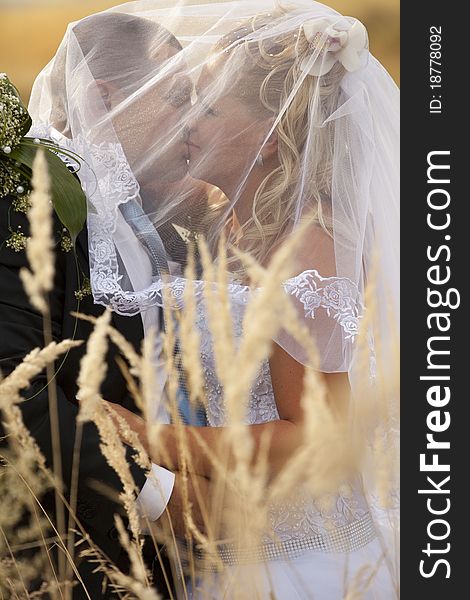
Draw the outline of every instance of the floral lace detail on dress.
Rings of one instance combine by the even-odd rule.
[[[345,334],[345,338],[353,341],[358,332],[359,324],[364,308],[359,290],[355,284],[348,278],[336,277],[323,278],[316,269],[304,271],[298,275],[285,281],[283,285],[286,292],[301,302],[304,308],[305,317],[314,319],[318,309],[324,309],[327,315],[340,324]],[[245,285],[234,283],[228,283],[228,296],[237,303],[248,304],[250,296],[258,291]],[[184,278],[176,277],[171,281],[165,284],[168,288],[171,297],[178,302],[182,299],[186,282]],[[205,285],[216,285],[201,281],[194,281],[195,293],[202,293]]]
[[[306,317],[315,318],[315,312],[321,308],[325,309],[327,314],[339,323],[345,333],[345,338],[353,341],[359,330],[359,321],[362,316],[363,306],[357,286],[349,278],[332,277],[324,278],[315,270],[308,270],[295,277],[290,279],[284,283],[285,290],[300,301],[304,307]]]
[[[246,421],[249,424],[263,423],[279,419],[279,414],[274,399],[270,376],[269,364],[267,361],[263,363],[258,376],[251,390],[247,408]],[[207,397],[207,419],[211,427],[223,426],[227,422],[223,398],[223,387],[219,382],[217,375],[215,371],[215,366],[211,364],[210,358],[206,352],[202,351],[201,354],[205,379],[205,385]]]
[[[337,495],[328,494],[314,500],[305,487],[299,487],[292,499],[283,501],[269,507],[268,516],[272,532],[267,532],[263,538],[263,543],[269,544],[294,540],[301,541],[316,536],[327,536],[338,529],[360,519],[366,515],[368,511],[367,500],[359,493],[360,485],[358,481],[353,484],[343,484]]]
[[[210,426],[223,426],[227,421],[224,403],[224,391],[217,375],[213,347],[212,337],[208,329],[207,316],[203,304],[199,304],[198,308],[197,325],[199,329],[201,344],[201,363],[204,373],[206,397],[207,401],[207,418]],[[269,363],[266,359],[262,364],[250,391],[247,407],[246,420],[248,424],[262,423],[279,419],[279,415],[275,401],[271,380]],[[243,308],[232,306],[233,327],[236,340],[240,338],[242,331]]]

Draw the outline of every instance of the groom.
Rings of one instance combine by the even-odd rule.
[[[4,376],[11,372],[34,347],[44,347],[42,317],[30,304],[19,277],[20,269],[28,266],[25,252],[7,243],[15,232],[28,236],[29,225],[26,215],[13,209],[11,197],[0,198],[0,370]],[[83,426],[78,483],[77,517],[93,541],[116,566],[126,571],[129,567],[127,554],[120,544],[113,516],[121,509],[113,499],[122,488],[121,481],[100,452],[98,431],[92,422]],[[104,309],[95,304],[89,289],[89,259],[86,226],[78,236],[74,251],[61,251],[62,226],[54,214],[56,235],[55,282],[49,297],[53,336],[56,341],[69,338],[87,341],[92,329],[90,323],[74,318],[70,312],[77,311],[97,317]],[[144,19],[118,13],[102,14],[91,17],[75,25],[76,36],[82,46],[84,56],[96,53],[102,67],[108,55],[112,68],[124,68],[124,63],[149,55],[152,36],[162,35],[163,28]],[[70,487],[78,408],[76,400],[79,365],[86,348],[85,344],[68,352],[64,362],[55,366],[63,478],[66,491]],[[51,429],[46,375],[42,373],[34,379],[24,394],[25,400],[20,406],[24,421],[46,458],[48,466],[52,466]],[[139,490],[138,505],[141,511],[154,520],[164,512],[166,500],[172,506],[173,475],[154,465],[155,472],[164,487],[165,499],[127,453],[127,459],[132,475]],[[137,410],[117,363],[117,348],[111,343],[107,357],[107,375],[101,390],[104,397],[133,411]],[[91,598],[113,598],[112,590],[102,591],[103,573],[94,573],[96,564],[84,557],[78,564],[79,573]],[[138,350],[144,334],[141,316],[125,317],[112,313],[112,324]],[[154,577],[156,587],[164,599],[170,596],[159,562],[155,561]],[[167,37],[165,58],[182,48],[175,38],[165,31]],[[108,99],[117,78],[109,78],[110,84],[100,75],[100,82],[104,100]],[[49,514],[55,515],[54,495],[49,493],[41,501]],[[88,597],[80,583],[73,588],[74,600]],[[168,561],[163,553],[163,564],[171,585],[171,575]],[[55,123],[58,131],[67,132],[66,114],[65,123]],[[117,492],[113,495],[98,492],[97,487]],[[155,552],[150,544],[147,555],[153,559]],[[55,84],[65,85],[65,77],[59,77]],[[181,164],[169,160],[169,164],[181,169]],[[151,57],[157,69],[158,57]],[[92,30],[96,31],[94,38],[87,34]],[[174,148],[168,147],[170,158]],[[4,435],[0,422],[0,438]],[[109,40],[114,40],[114,47],[109,45]],[[107,46],[99,40],[108,40]],[[182,142],[175,138],[175,144]]]

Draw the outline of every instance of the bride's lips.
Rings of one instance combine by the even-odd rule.
[[[190,161],[191,159],[191,155],[193,155],[192,157],[193,161],[198,150],[201,148],[189,140],[185,143],[187,143],[187,160]]]

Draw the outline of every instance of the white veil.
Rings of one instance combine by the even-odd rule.
[[[62,133],[84,160],[79,176],[89,199],[89,229],[92,292],[96,301],[124,314],[134,314],[162,301],[162,279],[149,271],[144,279],[132,273],[143,268],[126,254],[137,234],[124,221],[118,205],[137,201],[158,229],[170,261],[184,264],[184,231],[203,232],[210,243],[220,236],[233,212],[243,203],[244,188],[258,168],[270,179],[266,164],[260,167],[266,143],[276,135],[282,162],[256,199],[256,208],[239,211],[248,218],[241,224],[244,240],[240,246],[266,265],[272,252],[307,218],[312,218],[312,228],[296,257],[297,268],[286,288],[320,349],[322,371],[348,371],[363,306],[363,293],[374,262],[374,282],[383,327],[398,323],[398,90],[385,69],[368,53],[366,28],[355,19],[344,17],[321,4],[308,1],[284,2],[264,0],[257,2],[227,2],[193,5],[189,1],[170,7],[159,1],[129,3],[71,25],[55,58],[37,79],[29,106],[35,125],[51,125]],[[214,104],[226,97],[246,103],[254,115],[253,124],[236,139],[231,130],[220,143],[220,129],[203,141],[207,145],[189,163],[189,174],[208,183],[206,187],[185,176],[187,148],[184,142],[192,123],[201,121],[207,99]],[[107,27],[99,19],[138,20],[146,36],[137,35],[133,46],[119,43],[119,26]],[[278,342],[301,363],[306,361],[301,348],[281,334]],[[192,87],[202,72],[210,73],[198,99]],[[238,171],[219,196],[215,185],[224,188],[223,176],[234,168]],[[117,54],[112,60],[98,61],[102,47]],[[56,93],[60,76],[67,82],[65,99]],[[241,165],[239,154],[243,143],[247,149]],[[224,202],[217,212],[213,208],[222,197]]]

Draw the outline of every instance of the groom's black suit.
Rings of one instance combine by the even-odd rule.
[[[10,197],[0,198],[0,370],[4,376],[11,372],[34,347],[44,347],[42,316],[31,306],[25,293],[19,275],[19,270],[28,265],[25,251],[16,252],[4,243],[20,224],[22,233],[29,234],[26,215],[13,211]],[[99,437],[95,425],[87,422],[84,426],[81,446],[77,516],[94,541],[114,563],[125,568],[127,559],[119,543],[113,515],[120,509],[108,496],[98,492],[92,483],[97,482],[116,491],[122,487],[116,474],[107,464],[99,448]],[[86,226],[77,238],[75,253],[56,249],[55,284],[49,296],[53,338],[57,341],[68,338],[86,341],[93,327],[90,323],[74,318],[70,313],[78,309],[83,313],[96,316],[102,313],[104,307],[94,304],[91,295],[86,296],[78,306],[75,294],[89,273],[87,234]],[[72,349],[62,364],[60,358],[56,365],[56,377],[63,476],[66,486],[70,481],[76,425],[77,403],[75,399],[80,360],[86,350],[85,344],[78,348]],[[46,373],[40,373],[23,396],[30,399],[21,404],[24,421],[38,443],[50,467],[52,463],[52,454]],[[135,406],[116,362],[117,349],[111,345],[107,359],[108,371],[102,387],[103,397],[133,410]],[[122,317],[113,313],[112,320],[114,326],[138,349],[143,336],[141,317]],[[91,574],[95,565],[82,561],[80,571],[92,599],[109,597],[101,591],[101,575]],[[143,471],[129,457],[129,464],[136,483],[140,490],[146,479]],[[44,500],[45,508],[53,514],[54,508],[53,495],[49,493]],[[86,598],[80,585],[74,588],[74,599]],[[159,574],[156,574],[157,585],[165,598],[163,587],[158,585]],[[56,218],[55,229],[60,232],[62,227]],[[4,434],[0,422],[0,437]]]

